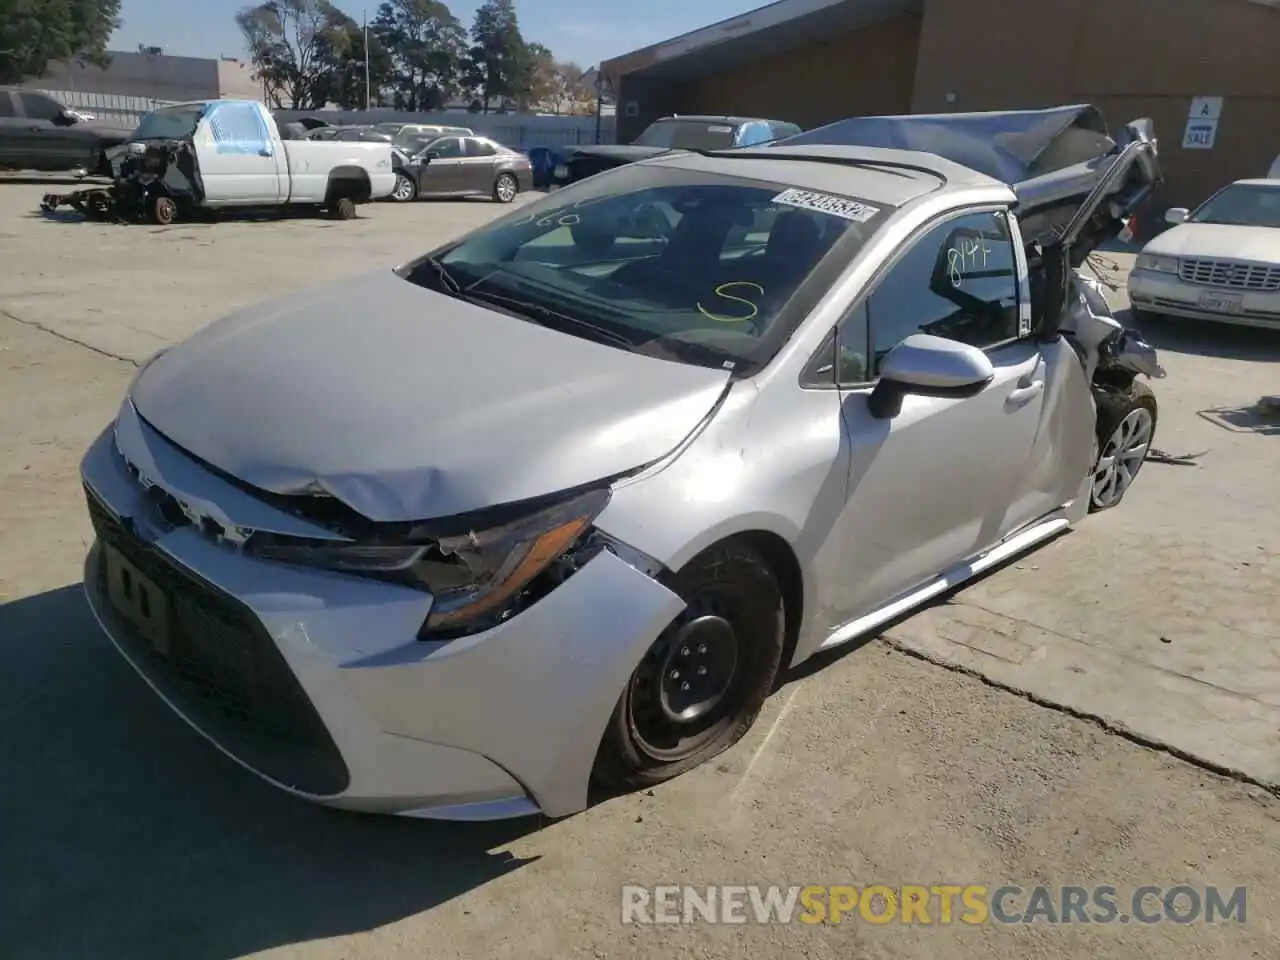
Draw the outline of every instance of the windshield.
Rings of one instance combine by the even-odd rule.
[[[732,148],[735,144],[737,127],[731,124],[683,119],[663,119],[653,123],[635,140],[634,145],[675,149],[716,150]]]
[[[1200,223],[1268,227],[1280,227],[1280,185],[1256,184],[1238,184],[1227,187],[1208,200],[1190,216],[1190,222]]]
[[[766,365],[833,280],[892,211],[887,205],[791,188],[782,184],[679,169],[638,165],[570,186],[476,231],[455,244],[406,267],[402,275],[411,282],[480,303],[580,336],[594,338],[637,352],[748,373]]]
[[[132,135],[132,140],[163,139],[181,139],[193,134],[205,108],[205,104],[195,104],[159,109],[145,116]]]

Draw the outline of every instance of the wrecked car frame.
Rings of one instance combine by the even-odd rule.
[[[591,783],[626,789],[664,781],[726,749],[750,727],[780,670],[855,638],[1120,501],[1141,464],[1155,428],[1155,398],[1138,377],[1162,373],[1149,346],[1123,331],[1077,272],[1091,248],[1117,234],[1160,177],[1150,125],[1136,124],[1112,141],[1091,107],[953,119],[893,118],[891,130],[834,126],[769,148],[665,155],[589,179],[522,208],[405,265],[231,315],[155,358],[138,373],[114,423],[87,452],[81,470],[97,539],[85,563],[90,607],[122,653],[172,708],[231,757],[287,791],[334,806],[457,820],[583,810]],[[635,229],[654,206],[679,215],[667,234]],[[903,150],[926,123],[934,140]]]
[[[389,143],[308,141],[301,125],[286,124],[283,133],[266,107],[257,102],[223,99],[166,106],[150,113],[112,160],[113,185],[44,196],[40,206],[47,214],[65,205],[90,218],[129,221],[148,220],[165,226],[184,216],[226,208],[322,208],[340,220],[355,216],[356,205],[389,195],[395,183]]]

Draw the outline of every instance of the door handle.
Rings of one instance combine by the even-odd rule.
[[[1013,405],[1020,405],[1029,401],[1042,393],[1045,385],[1044,380],[1035,380],[1017,387],[1008,395],[1008,402]]]

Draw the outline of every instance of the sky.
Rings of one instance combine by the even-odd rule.
[[[524,39],[548,46],[559,60],[576,62],[585,68],[610,58],[746,12],[765,4],[769,0],[640,0],[635,4],[620,0],[515,0]],[[249,0],[123,0],[121,16],[123,23],[110,42],[111,49],[134,50],[140,44],[163,47],[170,55],[204,57],[245,57],[244,44],[233,17]],[[457,0],[448,4],[453,13],[469,27],[479,0]],[[336,5],[359,22],[362,18],[365,0],[337,0]],[[368,0],[367,9],[371,17],[377,5],[377,0]],[[639,6],[644,6],[643,16],[637,15]]]

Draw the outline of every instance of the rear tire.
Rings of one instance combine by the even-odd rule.
[[[353,219],[356,215],[356,206],[353,199],[346,196],[342,196],[330,201],[328,207],[331,217],[338,220],[348,220]]]
[[[664,782],[715,757],[736,743],[751,728],[775,682],[785,642],[785,618],[782,591],[774,571],[759,554],[740,543],[727,542],[706,550],[670,579],[667,585],[684,599],[687,607],[660,635],[628,680],[604,732],[593,769],[593,780],[614,790],[631,790]]]
[[[519,191],[518,183],[515,177],[509,173],[501,173],[495,180],[493,191],[493,197],[497,202],[506,204],[513,202]]]
[[[1141,469],[1155,434],[1158,410],[1156,398],[1148,386],[1135,380],[1126,388],[1096,388],[1094,393],[1097,410],[1096,434],[1098,454],[1094,465],[1089,510],[1095,512],[1119,505]]]

